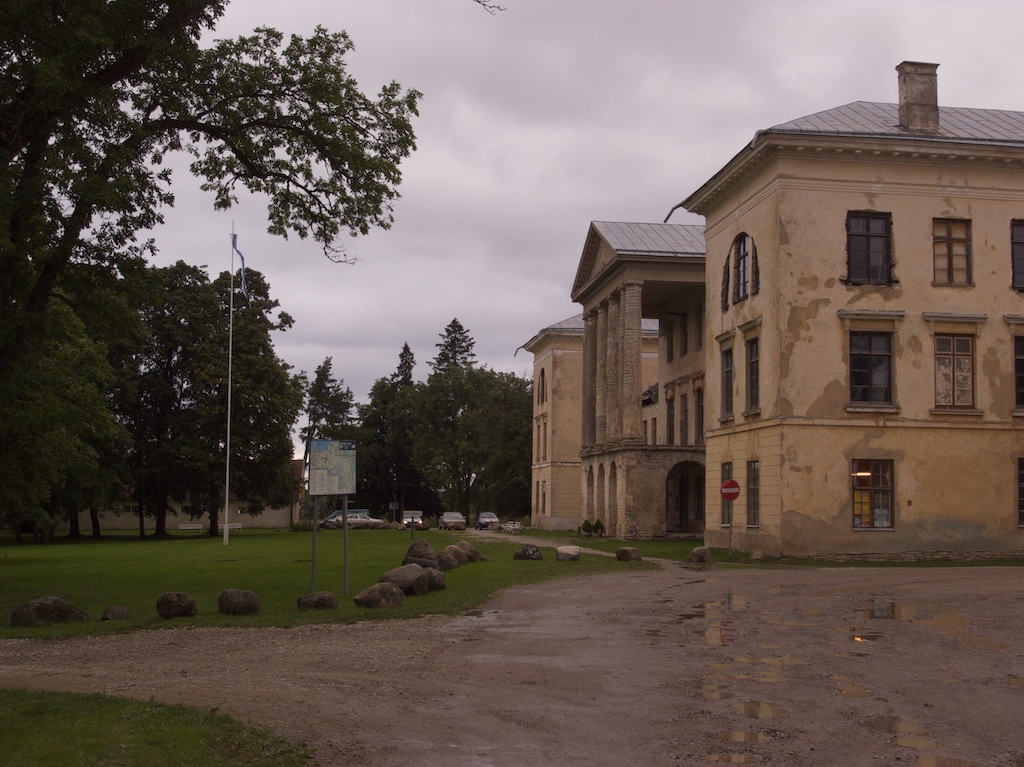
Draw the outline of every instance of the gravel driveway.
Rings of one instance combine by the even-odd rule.
[[[668,563],[658,571],[576,578],[510,589],[480,609],[462,616],[288,629],[178,629],[59,641],[11,640],[0,641],[0,686],[89,691],[216,708],[314,746],[322,766],[382,767],[699,765],[717,762],[819,767],[906,764],[921,767],[1024,766],[1024,568],[847,569],[689,569]]]

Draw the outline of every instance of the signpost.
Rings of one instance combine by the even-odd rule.
[[[730,478],[723,481],[720,492],[724,502],[732,503],[740,496],[740,484],[735,480]],[[729,525],[729,557],[731,560],[733,548],[733,516],[731,507],[730,506]]]
[[[324,440],[311,440],[310,445],[308,495],[314,497],[314,506],[311,579],[311,593],[315,593],[316,563],[316,545],[317,537],[319,496],[329,496],[342,495],[343,511],[342,519],[344,538],[344,594],[348,595],[348,528],[347,521],[348,495],[355,493],[356,461],[356,442],[349,440],[336,441]]]

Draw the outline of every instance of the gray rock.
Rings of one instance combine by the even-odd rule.
[[[634,547],[621,547],[616,550],[616,558],[620,561],[641,561],[642,557],[638,549]]]
[[[112,605],[105,608],[101,616],[101,621],[116,621],[125,620],[129,617],[127,609],[121,606]]]
[[[446,588],[446,585],[444,572],[437,568],[426,568],[425,571],[428,581],[428,590],[431,591],[442,590]]]
[[[307,594],[298,598],[297,603],[299,611],[309,611],[338,608],[338,601],[334,594],[330,592],[321,591]]]
[[[446,571],[458,568],[460,566],[458,560],[445,551],[437,553],[437,564],[442,571]]]
[[[368,608],[383,608],[396,607],[404,601],[405,593],[394,583],[383,581],[370,586],[355,596],[354,601],[356,605]]]
[[[701,546],[694,548],[688,558],[688,562],[693,563],[709,563],[711,560],[711,553],[709,548],[705,546]]]
[[[460,540],[454,545],[463,551],[467,556],[468,562],[479,562],[487,560],[472,543],[466,540]]]
[[[581,554],[581,548],[578,546],[560,546],[556,548],[556,561],[579,561]]]
[[[513,560],[543,560],[543,555],[541,549],[535,545],[528,544],[521,547],[513,556]]]
[[[469,562],[469,557],[463,549],[453,543],[445,548],[444,552],[456,560],[459,566],[463,566]]]
[[[257,615],[262,611],[258,596],[253,591],[237,589],[224,589],[218,599],[218,606],[220,613],[227,615]]]
[[[436,559],[436,553],[429,541],[422,539],[416,539],[410,545],[407,550],[406,557],[431,560]]]
[[[417,564],[424,568],[440,568],[439,563],[436,557],[429,559],[410,556],[406,556],[402,563],[404,565],[413,564]]]
[[[379,582],[388,582],[394,584],[407,596],[421,596],[429,591],[429,582],[424,568],[417,564],[408,564],[388,571],[379,578]]]
[[[158,614],[165,619],[194,616],[198,614],[196,599],[184,592],[166,592],[159,597],[156,604]]]
[[[85,621],[89,620],[88,614],[57,596],[46,596],[31,600],[15,608],[11,615],[11,626],[36,626]]]

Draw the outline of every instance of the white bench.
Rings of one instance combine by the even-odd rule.
[[[203,532],[203,523],[182,523],[177,526],[180,531],[190,531]]]
[[[229,531],[234,530],[242,530],[242,523],[226,523],[225,526]]]

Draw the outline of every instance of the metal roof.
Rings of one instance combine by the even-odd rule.
[[[781,133],[914,138],[990,143],[1024,144],[1024,112],[946,107],[939,107],[939,131],[935,134],[921,134],[908,131],[899,127],[899,105],[858,101],[780,124],[759,133]]]
[[[566,332],[583,332],[585,328],[584,314],[580,313],[544,328],[541,332],[553,332],[557,331]],[[657,319],[642,319],[642,332],[645,334],[657,332],[659,327]]]
[[[615,251],[619,254],[658,255],[686,255],[705,256],[704,226],[698,225],[614,222],[593,221],[592,225]]]

